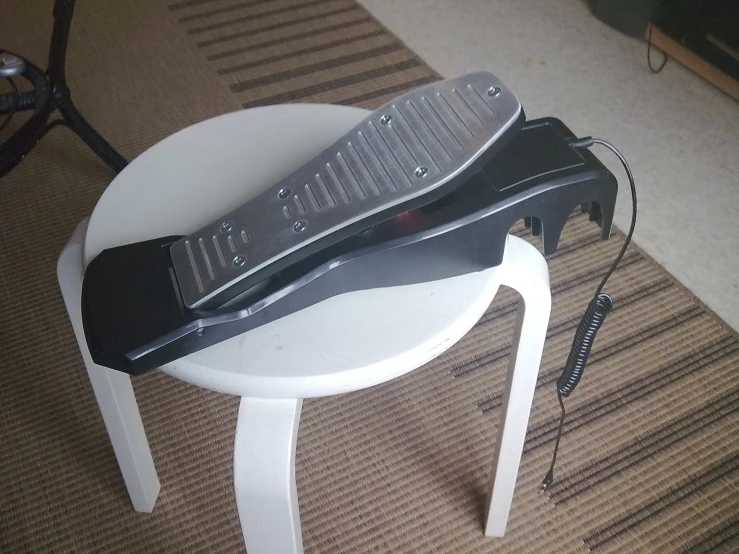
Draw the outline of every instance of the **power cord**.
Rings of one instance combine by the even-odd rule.
[[[656,74],[661,72],[664,68],[668,60],[668,56],[664,51],[660,50],[664,59],[656,69],[652,63],[652,51],[653,47],[652,38],[653,23],[665,0],[658,2],[658,3],[653,10],[649,21],[647,41],[648,42],[647,55],[647,61],[649,69]]]
[[[570,146],[577,148],[589,148],[595,144],[601,145],[611,150],[620,160],[628,176],[632,201],[632,216],[629,230],[619,253],[600,282],[590,303],[577,328],[572,347],[562,373],[557,382],[557,395],[561,411],[552,459],[549,469],[538,490],[540,495],[548,490],[554,480],[553,473],[565,419],[566,413],[563,397],[567,397],[575,389],[581,378],[596,335],[613,306],[613,301],[609,295],[602,292],[603,288],[623,257],[632,239],[636,223],[637,211],[637,200],[635,183],[631,169],[627,161],[615,146],[606,141],[589,137],[569,141]]]

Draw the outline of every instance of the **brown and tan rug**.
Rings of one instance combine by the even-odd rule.
[[[551,497],[534,494],[549,463],[558,414],[553,387],[581,313],[600,277],[620,246],[620,236],[602,244],[593,225],[576,216],[566,228],[559,251],[549,260],[555,304],[508,532],[504,539],[484,539],[482,532],[483,506],[515,311],[514,295],[502,292],[480,322],[460,343],[431,364],[397,381],[359,393],[304,402],[298,447],[297,476],[306,551],[310,553],[377,552],[737,552],[739,542],[739,338],[649,258],[631,249],[608,286],[617,306],[599,336],[586,377],[571,400]],[[135,387],[163,488],[153,515],[133,512],[83,368],[56,284],[55,261],[72,228],[88,214],[113,175],[67,130],[56,130],[15,170],[0,182],[0,552],[238,552],[244,550],[232,489],[232,449],[238,399],[201,390],[156,373],[135,379]],[[126,157],[132,158],[167,135],[197,121],[239,108],[279,102],[329,102],[371,107],[438,76],[352,0],[78,0],[69,53],[70,83],[79,109]],[[51,1],[10,0],[3,5],[0,46],[23,53],[43,66],[51,24]]]

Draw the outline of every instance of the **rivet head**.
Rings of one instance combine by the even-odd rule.
[[[204,328],[200,328],[196,330],[196,335],[198,336],[202,336],[205,334],[205,330]]]
[[[307,226],[305,221],[298,221],[294,224],[293,228],[295,232],[302,232],[306,227]]]
[[[502,91],[501,92],[501,88],[496,86],[497,87],[491,87],[487,92],[488,96],[492,97],[496,97],[500,95]]]
[[[236,267],[240,267],[244,266],[246,262],[246,258],[243,256],[236,256],[233,260],[233,265]]]
[[[231,231],[233,228],[233,223],[230,221],[226,221],[222,223],[220,228],[222,232],[226,233]]]
[[[419,178],[425,177],[428,173],[428,169],[425,167],[417,167],[415,171],[415,176]]]
[[[278,193],[278,197],[281,199],[285,199],[289,197],[291,193],[292,192],[290,188],[282,188]]]
[[[392,120],[392,116],[388,114],[385,114],[381,116],[380,121],[381,124],[386,125]]]

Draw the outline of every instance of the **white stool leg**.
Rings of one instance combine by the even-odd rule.
[[[160,490],[160,486],[129,376],[125,374],[97,365],[93,362],[85,339],[81,316],[81,297],[83,262],[83,246],[88,220],[84,220],[76,229],[59,258],[57,269],[58,280],[84,363],[126,486],[134,508],[137,512],[152,512]]]
[[[503,262],[500,267],[502,274],[502,284],[513,288],[520,293],[516,322],[500,419],[486,516],[485,536],[502,537],[505,533],[527,429],[551,308],[551,297],[547,263],[536,249],[521,239],[509,236]]]
[[[276,399],[242,398],[239,409],[234,450],[234,475],[236,500],[246,547],[249,554],[303,554],[303,549],[295,474],[295,452],[302,399]]]

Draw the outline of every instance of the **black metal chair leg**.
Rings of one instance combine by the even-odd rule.
[[[68,97],[58,102],[57,106],[67,125],[71,129],[112,169],[117,173],[123,170],[128,163],[84,118],[79,112]]]
[[[14,109],[35,111],[34,115],[0,146],[0,177],[11,171],[49,130],[62,122],[75,132],[109,167],[118,173],[127,165],[126,160],[99,134],[91,126],[78,111],[71,101],[65,75],[65,59],[75,0],[55,0],[53,11],[54,23],[49,53],[49,62],[45,73],[25,59],[26,69],[22,75],[34,86],[34,92],[21,94],[34,96],[22,105],[15,104]],[[49,123],[49,119],[56,108],[60,111],[62,118]],[[8,99],[12,95],[3,95],[3,113],[7,112]]]

